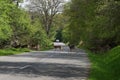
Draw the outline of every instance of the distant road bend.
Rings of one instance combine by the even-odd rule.
[[[89,76],[89,72],[90,64],[87,55],[84,51],[78,50],[72,51],[74,52],[70,52],[66,50],[59,51],[61,50],[56,51],[52,50],[50,51],[45,51],[33,52],[25,53],[18,55],[8,56],[4,56],[0,57],[0,80],[87,80],[88,74]]]

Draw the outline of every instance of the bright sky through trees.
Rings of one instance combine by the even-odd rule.
[[[26,0],[23,1],[25,2],[19,4],[21,5],[19,6],[24,7],[28,4],[30,3]],[[71,1],[69,0],[65,0],[65,2]]]

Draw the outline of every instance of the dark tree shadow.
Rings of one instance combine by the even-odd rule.
[[[58,64],[54,63],[55,64],[51,63],[36,63],[20,62],[0,62],[0,74],[11,74],[18,75],[16,74],[28,75],[32,74],[38,76],[51,76],[64,78],[71,77],[86,77],[88,75],[88,71],[88,70],[90,70],[83,67],[76,67],[73,65],[62,64]]]

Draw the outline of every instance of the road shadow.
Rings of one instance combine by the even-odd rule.
[[[37,63],[21,62],[0,62],[0,74],[9,74],[16,75],[21,74],[25,76],[25,75],[29,75],[28,76],[32,74],[33,75],[35,75],[35,77],[40,76],[50,76],[63,78],[72,77],[87,77],[88,73],[88,71],[89,69],[82,67],[77,67],[73,65],[65,64],[49,63]]]

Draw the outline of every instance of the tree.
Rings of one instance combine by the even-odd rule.
[[[5,23],[7,23],[6,25],[10,27],[6,29],[10,30],[9,31],[5,33],[9,33],[11,30],[11,35],[9,37],[7,41],[9,42],[9,46],[11,42],[11,46],[12,46],[16,47],[15,46],[27,44],[28,40],[27,42],[27,38],[28,36],[30,31],[29,30],[30,23],[30,19],[27,13],[28,12],[26,12],[17,6],[15,5],[13,0],[5,0],[0,2],[3,4],[1,4],[1,8],[0,8],[2,12],[1,14],[4,15],[5,20],[1,20]],[[14,45],[15,44],[17,45]]]
[[[69,14],[70,19],[69,20],[70,22],[68,28],[66,28],[66,33],[70,35],[68,36],[67,36],[70,43],[74,44],[79,45],[79,42],[83,42],[85,48],[89,49],[96,52],[105,51],[106,51],[120,44],[120,37],[119,33],[120,27],[120,13],[120,1],[116,0],[100,0],[102,1],[96,0],[72,0],[70,4],[67,6],[69,6],[65,12],[68,14]]]
[[[61,42],[63,41],[62,37],[63,39],[62,34],[62,29],[58,29],[60,30],[57,30],[55,37],[55,39],[60,41]]]
[[[110,49],[120,44],[120,34],[119,36],[120,22],[119,24],[120,20],[120,13],[119,15],[120,11],[120,1],[117,1],[112,0],[108,1],[105,1],[99,2],[98,9],[97,8],[97,13],[93,26],[92,30],[91,35],[94,35],[89,38],[92,40],[93,40],[93,42],[89,42],[89,46],[90,45],[95,49],[99,51],[105,51]]]
[[[50,31],[51,29],[54,16],[56,15],[59,10],[61,2],[61,0],[30,0],[30,4],[29,9],[30,10],[38,12],[40,18],[43,25],[44,30],[45,30],[47,35],[49,36]]]
[[[47,46],[51,47],[50,46],[50,41],[46,35],[44,30],[43,30],[41,26],[43,24],[41,24],[39,19],[38,16],[33,20],[30,13],[29,15],[28,12],[23,9],[17,5],[17,7],[15,1],[16,1],[18,5],[20,3],[18,2],[23,0],[1,0],[0,1],[0,48],[4,48],[9,47],[7,48],[13,47],[17,48],[22,47],[27,47],[28,45],[32,45],[32,44],[36,46],[37,45],[41,47],[41,45],[43,49],[44,48]]]
[[[95,2],[94,0],[88,1],[90,0],[70,0],[72,1],[65,6],[65,13],[67,17],[68,15],[70,19],[69,20],[70,24],[69,22],[68,28],[65,28],[69,31],[66,33],[70,33],[69,36],[70,34],[68,41],[69,39],[69,43],[73,44],[77,44],[75,45],[79,44],[80,41],[84,39],[84,37],[88,37],[87,36],[83,34],[86,34],[86,29],[87,31],[86,27],[87,28],[91,25],[89,25],[93,18],[94,12],[94,10],[92,10],[96,7],[92,5],[96,4],[95,3]]]
[[[9,44],[9,38],[10,38],[12,34],[12,30],[9,24],[10,21],[9,18],[8,14],[11,6],[12,8],[13,6],[14,5],[7,3],[7,0],[0,0],[0,48],[4,48],[5,46]]]
[[[37,50],[38,48],[38,50],[42,47],[43,47],[44,44],[45,46],[47,37],[44,31],[41,26],[41,24],[38,18],[34,17],[34,18],[31,24],[31,32],[30,36],[29,45],[31,47],[35,47],[35,45]]]
[[[56,39],[60,39],[58,40],[63,41],[63,37],[62,32],[64,28],[68,25],[68,17],[63,14],[64,13],[58,13],[60,14],[56,14],[53,20],[53,26],[51,30],[50,36],[52,36],[54,37],[54,41]],[[56,35],[54,36],[52,35]]]
[[[28,36],[30,33],[30,29],[29,31],[30,23],[30,19],[27,13],[23,10],[19,8],[15,5],[13,5],[12,9],[11,7],[8,14],[10,22],[9,21],[9,25],[10,25],[13,32],[13,33],[10,39],[11,39],[11,46],[16,47],[22,45],[27,45],[27,41],[28,43],[27,38],[28,37],[30,36]]]

